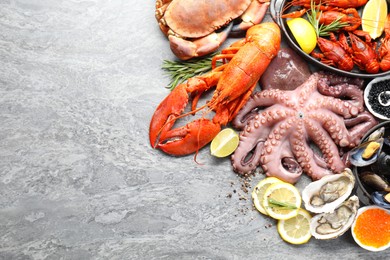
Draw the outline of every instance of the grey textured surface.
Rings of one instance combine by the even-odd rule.
[[[313,239],[303,246],[293,246],[282,241],[277,232],[274,221],[261,215],[252,208],[250,197],[241,187],[245,182],[232,172],[229,159],[215,159],[210,156],[207,148],[200,151],[198,159],[203,165],[196,164],[191,156],[174,158],[152,149],[148,142],[148,127],[150,118],[156,106],[169,92],[163,87],[169,82],[160,67],[163,59],[173,59],[168,43],[160,31],[154,17],[154,1],[90,0],[0,0],[0,255],[0,259],[283,259],[323,259],[331,257],[335,259],[383,259],[389,252],[371,253],[358,247],[348,232],[337,240],[319,241]],[[264,176],[258,175],[249,182],[251,189]],[[305,182],[304,178],[297,186],[301,188]]]

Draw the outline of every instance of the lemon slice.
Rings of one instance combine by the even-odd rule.
[[[305,53],[309,54],[313,51],[317,44],[317,38],[316,33],[314,28],[308,21],[303,18],[294,18],[287,21],[287,24],[290,30],[300,47]]]
[[[277,182],[281,182],[281,180],[275,177],[266,177],[266,178],[260,181],[255,187],[252,192],[252,198],[255,208],[260,212],[265,215],[269,215],[268,214],[262,205],[263,201],[264,194],[267,188],[272,184]]]
[[[362,16],[362,29],[369,34],[372,39],[378,38],[383,32],[387,15],[387,4],[386,0],[369,0],[366,4],[363,9]]]
[[[283,240],[289,243],[294,244],[303,244],[309,241],[311,237],[310,224],[311,216],[309,212],[303,209],[299,209],[296,216],[285,220],[279,220],[277,224],[277,229],[279,234]]]
[[[278,182],[269,186],[266,190],[264,194],[263,201],[263,206],[266,211],[268,215],[275,219],[288,219],[296,216],[301,205],[301,197],[299,192],[297,188],[293,185],[289,183],[283,182]]]
[[[211,155],[218,157],[225,157],[229,155],[234,152],[238,145],[239,141],[239,136],[237,132],[231,128],[225,128],[216,135],[212,141],[210,147]]]

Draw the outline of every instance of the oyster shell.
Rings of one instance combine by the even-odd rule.
[[[311,212],[316,213],[328,213],[332,212],[342,203],[349,197],[354,187],[355,183],[355,179],[352,172],[348,167],[343,172],[339,174],[329,175],[325,176],[319,180],[312,182],[303,189],[302,194],[302,199],[304,203],[305,208]]]
[[[338,237],[345,233],[349,229],[353,223],[358,211],[359,205],[359,201],[358,196],[354,195],[344,202],[337,208],[331,213],[324,213],[316,215],[311,219],[310,225],[310,229],[313,237],[317,239],[333,239]]]

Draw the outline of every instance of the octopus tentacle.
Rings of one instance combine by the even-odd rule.
[[[251,174],[256,168],[259,164],[264,141],[267,140],[269,134],[272,129],[271,126],[273,126],[276,122],[280,122],[291,115],[292,112],[289,113],[288,110],[283,110],[278,107],[274,107],[257,114],[247,125],[244,130],[240,134],[240,141],[238,146],[235,152],[231,158],[233,168],[235,172],[245,175],[246,174]],[[261,131],[257,130],[261,129]]]
[[[264,143],[264,147],[261,158],[261,161],[263,169],[266,173],[267,176],[273,176],[287,182],[294,183],[299,179],[302,174],[302,169],[299,165],[298,161],[294,159],[294,155],[291,148],[290,139],[291,134],[295,131],[294,123],[293,120],[286,120],[278,125],[271,135],[270,133],[268,140]]]
[[[327,131],[325,131],[317,121],[311,120],[305,120],[308,134],[309,138],[316,144],[321,151],[323,156],[325,160],[329,166],[330,170],[335,173],[339,173],[345,169],[345,165],[342,161],[339,154],[338,149],[335,143],[330,141],[331,139]],[[307,173],[315,179],[323,178],[324,174],[329,174],[329,171],[324,172],[319,172]]]
[[[297,160],[300,164],[304,172],[314,179],[318,174],[322,176],[327,175],[332,173],[327,167],[327,165],[323,158],[315,154],[312,148],[309,144],[304,138],[302,141],[302,136],[295,135],[291,137],[291,142],[294,148],[292,150]]]
[[[279,90],[267,90],[265,91],[258,92],[252,95],[248,100],[246,104],[238,113],[232,122],[233,126],[238,129],[243,129],[248,123],[252,119],[253,119],[261,108],[266,107],[283,102],[284,100],[288,100],[288,95],[286,95]]]
[[[364,134],[364,133],[369,132],[367,131],[379,122],[369,113],[370,112],[364,111],[354,118],[344,119],[345,126],[349,129],[350,143],[351,143],[350,147],[353,147],[359,144],[360,141]]]
[[[352,105],[359,108],[359,112],[364,110],[364,105],[363,92],[358,86],[346,83],[330,86],[332,85],[328,85],[328,81],[324,78],[321,78],[318,83],[318,92],[324,95],[343,99],[350,103]]]
[[[326,80],[327,85],[331,85],[332,86],[341,84],[346,83],[357,86],[358,88],[362,89],[364,84],[364,80],[360,78],[355,78],[344,76],[343,76],[336,74],[329,73],[329,72],[322,71],[320,72],[319,73],[320,77]]]
[[[357,107],[346,101],[332,97],[326,96],[321,96],[318,92],[314,94],[311,101],[308,105],[314,109],[326,109],[341,116],[345,118],[349,118],[354,117],[358,115],[361,109]]]
[[[310,112],[309,117],[319,122],[322,126],[328,133],[334,142],[341,147],[346,147],[350,146],[353,141],[350,133],[347,128],[344,124],[344,119],[328,110],[322,109],[314,112]]]

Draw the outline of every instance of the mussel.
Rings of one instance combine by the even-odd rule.
[[[376,191],[371,194],[371,198],[374,203],[379,206],[388,209],[390,209],[390,194],[389,192],[381,191]]]
[[[365,184],[368,187],[376,191],[383,191],[390,192],[390,185],[386,179],[378,174],[369,171],[365,171],[365,172],[360,173],[360,178],[361,182]]]
[[[390,176],[390,154],[386,154],[388,153],[381,151],[383,152],[380,152],[376,161],[376,162],[371,165],[371,168],[373,172],[379,173],[382,175],[386,175]]]
[[[377,161],[380,153],[381,153],[385,138],[383,138],[385,131],[385,127],[381,127],[376,130],[367,137],[366,141],[354,148],[349,152],[349,160],[352,165],[360,167],[367,166],[372,164]]]
[[[366,141],[350,151],[350,155],[349,159],[352,165],[354,165],[360,167],[367,166],[376,162],[382,149],[383,144],[384,142],[384,138],[380,138],[375,140],[370,141]]]

